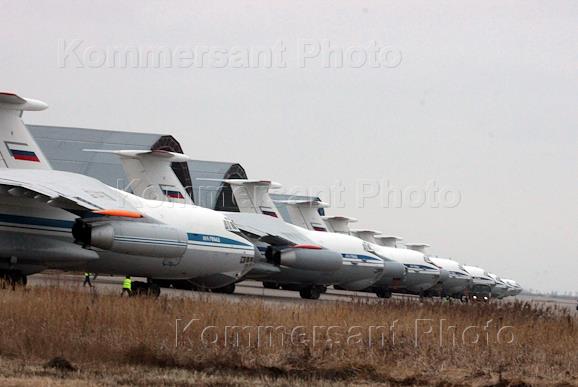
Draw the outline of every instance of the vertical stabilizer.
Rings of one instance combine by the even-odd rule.
[[[240,212],[247,213],[254,213],[266,215],[274,217],[281,218],[281,216],[269,193],[269,189],[274,188],[281,188],[280,184],[267,180],[243,179],[212,179],[205,178],[197,180],[214,181],[220,181],[230,185],[233,195]]]
[[[193,204],[192,200],[174,172],[171,166],[173,162],[185,162],[191,159],[184,154],[176,153],[160,150],[111,150],[85,149],[85,151],[100,153],[111,153],[120,157],[124,169],[130,182],[130,187],[135,195],[146,199],[166,201],[187,204]]]
[[[275,202],[286,204],[290,219],[290,223],[314,231],[328,231],[325,223],[318,211],[319,208],[326,208],[330,205],[317,199],[312,199],[310,200],[280,200]]]
[[[20,97],[16,94],[0,92],[0,168],[23,169],[51,169],[50,164],[24,124],[21,117],[24,111],[40,111],[46,109],[47,105],[40,101]]]

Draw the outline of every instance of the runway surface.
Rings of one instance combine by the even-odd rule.
[[[299,292],[273,289],[265,289],[260,282],[249,280],[236,284],[235,294],[223,294],[163,288],[161,294],[168,297],[189,297],[222,299],[229,301],[239,301],[251,299],[259,299],[271,304],[298,303],[333,302],[337,301],[373,303],[388,301],[377,298],[373,293],[345,291],[338,291],[331,289],[324,293],[319,300],[308,300],[300,299]],[[96,280],[92,281],[94,288],[82,287],[83,275],[54,272],[31,275],[28,279],[29,286],[54,286],[74,288],[82,291],[109,294],[120,294],[122,286],[123,277],[117,276],[98,276]],[[499,300],[496,302],[512,302],[516,300],[527,301],[542,307],[550,307],[565,308],[578,314],[576,310],[576,300],[541,296],[520,295],[515,297],[509,297],[503,300]],[[394,294],[392,299],[410,299],[419,302],[419,297],[410,295],[400,295]],[[146,281],[146,278],[132,277],[136,281]]]

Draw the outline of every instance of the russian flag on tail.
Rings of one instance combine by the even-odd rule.
[[[33,150],[26,143],[6,142],[6,145],[12,157],[16,160],[35,162],[40,162],[39,158]]]
[[[171,186],[161,185],[161,189],[164,195],[169,198],[174,199],[185,199],[184,195],[173,186]]]

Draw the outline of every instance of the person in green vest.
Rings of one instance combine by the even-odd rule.
[[[121,298],[123,296],[125,292],[126,292],[129,297],[132,295],[132,281],[130,276],[128,274],[123,281],[123,285],[121,294]]]
[[[92,288],[93,286],[90,279],[91,273],[87,272],[84,273],[84,279],[83,286],[84,288],[87,284]]]

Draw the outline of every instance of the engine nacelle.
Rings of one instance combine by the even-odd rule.
[[[329,272],[336,271],[342,268],[343,260],[340,254],[332,251],[319,248],[311,248],[291,247],[281,250],[270,247],[266,253],[267,260],[272,263],[278,266],[285,266],[301,270]]]
[[[404,264],[394,261],[384,261],[384,272],[383,276],[392,280],[396,280],[400,281],[404,280],[407,274],[407,270]]]
[[[76,242],[88,246],[124,254],[163,258],[178,258],[183,256],[187,249],[188,236],[186,232],[166,225],[124,221],[96,222],[88,222],[78,219],[75,223],[72,232]]]

